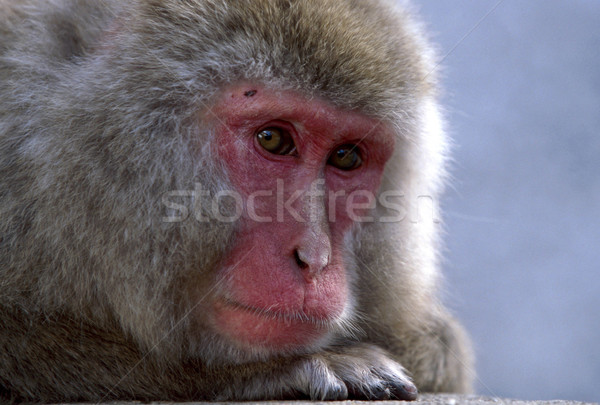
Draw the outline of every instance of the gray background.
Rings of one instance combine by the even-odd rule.
[[[447,301],[471,333],[478,361],[478,392],[485,395],[516,397],[524,399],[569,399],[600,401],[600,87],[600,0],[505,0],[481,22],[498,0],[413,1],[444,56],[442,75],[449,127],[455,142],[452,186],[445,196]]]

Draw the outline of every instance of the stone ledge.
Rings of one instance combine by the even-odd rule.
[[[424,394],[419,396],[418,400],[413,402],[399,401],[329,401],[325,402],[317,401],[268,401],[260,402],[256,401],[240,402],[189,402],[184,404],[189,405],[202,404],[219,405],[223,404],[232,405],[244,405],[253,404],[276,405],[362,405],[368,404],[379,405],[424,405],[428,404],[435,405],[481,405],[496,404],[500,405],[504,404],[511,405],[573,405],[594,404],[589,403],[567,400],[535,401],[529,401],[514,399],[498,398],[469,395],[437,394]],[[140,402],[110,402],[103,405],[171,405],[176,403],[168,402],[152,402],[148,403]]]

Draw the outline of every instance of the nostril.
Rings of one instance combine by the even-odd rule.
[[[297,249],[295,249],[294,252],[294,257],[296,262],[299,267],[299,268],[304,269],[308,267],[308,264],[303,261],[300,257]]]

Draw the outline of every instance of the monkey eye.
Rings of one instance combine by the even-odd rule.
[[[357,146],[352,144],[348,144],[337,147],[331,155],[329,159],[328,164],[345,171],[353,170],[359,167],[362,163],[362,159],[360,155],[359,150]]]
[[[282,128],[274,127],[270,127],[261,130],[256,134],[259,145],[270,153],[278,155],[291,155],[296,151],[296,147],[290,133]]]

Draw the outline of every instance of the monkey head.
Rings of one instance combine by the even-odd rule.
[[[5,396],[40,401],[127,399],[271,399],[304,396],[316,399],[415,399],[416,389],[404,368],[410,371],[418,388],[433,391],[468,390],[468,346],[461,330],[437,299],[439,227],[435,221],[414,221],[419,196],[429,196],[433,216],[443,186],[447,142],[440,119],[431,47],[407,8],[391,0],[106,0],[0,1],[0,332],[0,400]]]

